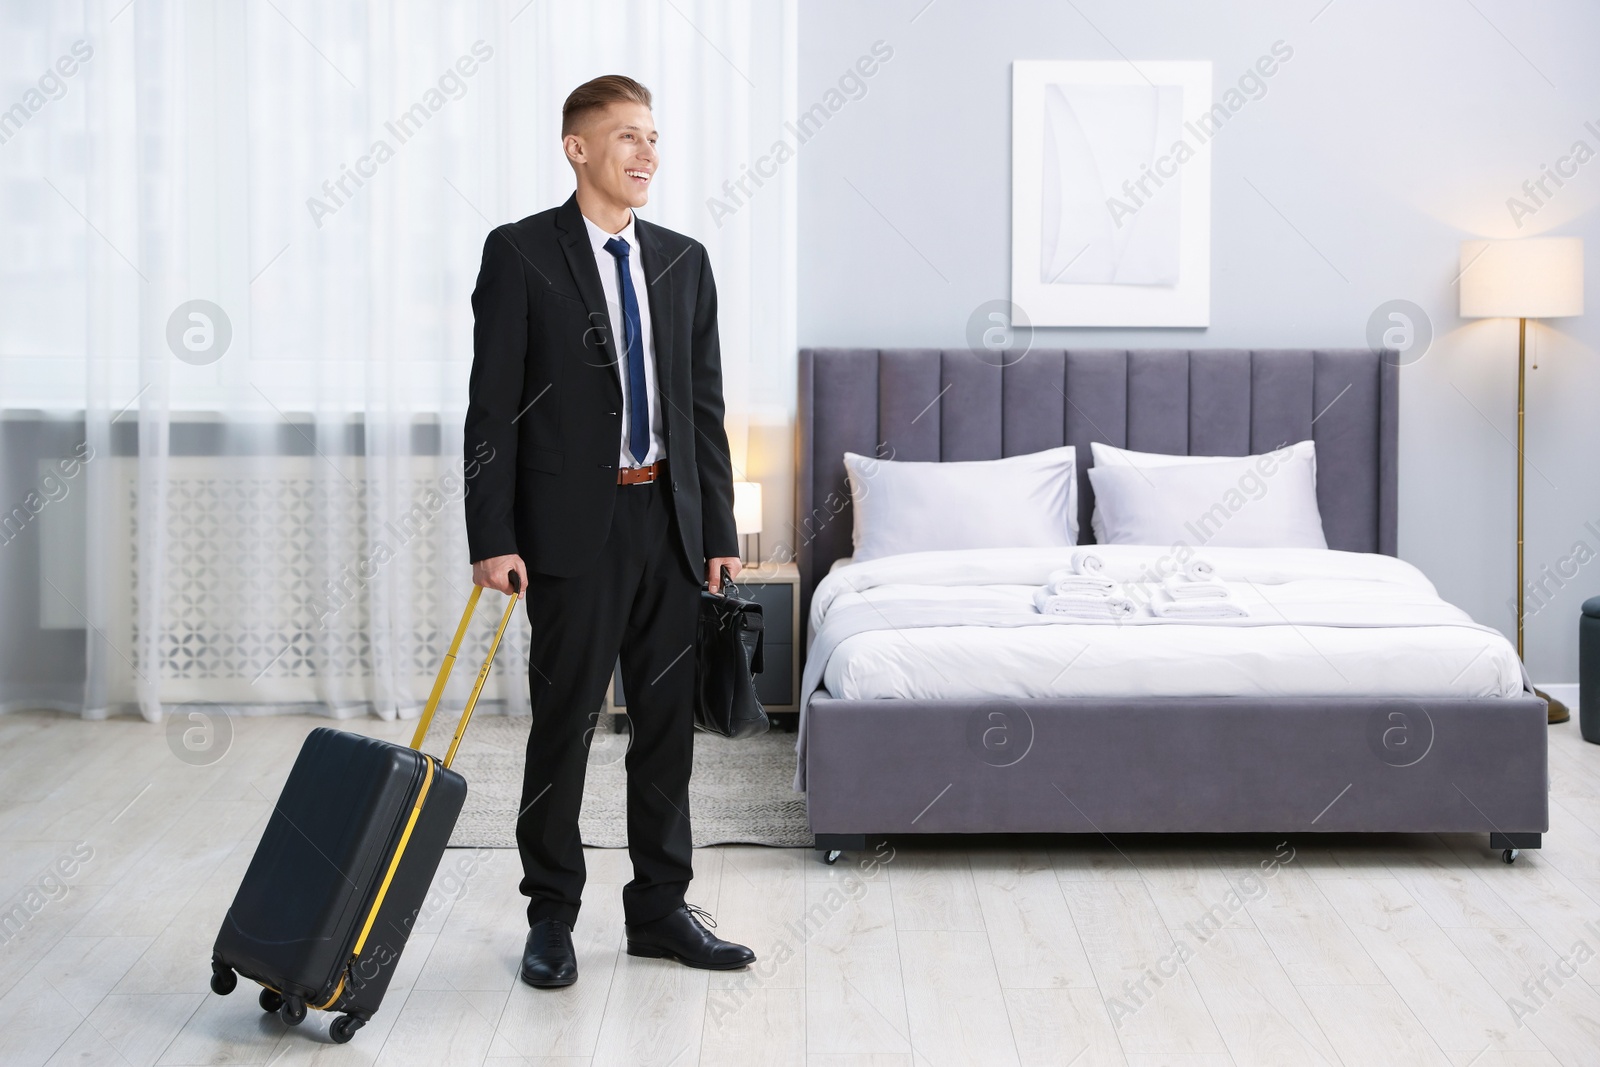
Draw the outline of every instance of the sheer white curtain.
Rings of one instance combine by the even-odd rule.
[[[461,429],[471,348],[470,295],[487,230],[564,201],[573,181],[559,150],[559,105],[573,86],[600,73],[630,73],[654,91],[663,165],[646,217],[703,241],[718,276],[730,439],[742,467],[747,412],[785,403],[768,382],[793,382],[793,164],[729,199],[727,191],[780,136],[794,108],[794,6],[677,0],[427,2],[109,0],[75,7],[8,2],[0,10],[5,98],[23,103],[23,122],[0,120],[0,394],[9,445],[39,453],[8,465],[8,490],[19,501],[53,475],[66,491],[35,493],[0,554],[1,581],[38,609],[6,614],[0,639],[39,654],[7,662],[0,705],[51,703],[98,716],[133,707],[152,720],[184,703],[390,716],[416,714],[470,587],[461,510]],[[525,621],[519,614],[485,697],[512,712],[526,709]],[[481,655],[496,606],[483,608],[465,660]],[[77,669],[82,698],[42,674]],[[68,444],[80,450],[71,476],[58,468]],[[470,669],[451,688],[464,696]]]

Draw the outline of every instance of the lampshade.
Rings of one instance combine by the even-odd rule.
[[[736,481],[734,485],[734,514],[738,535],[757,534],[762,533],[762,485],[756,482]]]
[[[1509,240],[1463,240],[1460,249],[1460,314],[1465,317],[1543,318],[1582,315],[1583,311],[1583,274],[1582,239],[1574,236]]]

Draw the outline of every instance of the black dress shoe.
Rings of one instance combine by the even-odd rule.
[[[570,928],[566,923],[558,919],[546,919],[533,924],[526,941],[520,972],[522,981],[537,988],[557,988],[572,985],[577,979],[577,969]]]
[[[754,961],[756,956],[748,947],[717,938],[706,927],[717,925],[708,912],[692,904],[685,904],[662,918],[643,924],[625,926],[627,953],[632,956],[675,959],[691,967],[716,970],[730,970],[742,968]]]

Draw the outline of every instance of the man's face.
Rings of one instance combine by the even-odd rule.
[[[647,203],[650,184],[659,164],[655,143],[658,137],[650,109],[641,104],[618,102],[592,114],[566,140],[567,154],[582,180],[586,180],[597,192],[619,204],[638,209]]]

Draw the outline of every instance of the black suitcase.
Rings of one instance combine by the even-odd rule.
[[[511,596],[443,761],[420,750],[482,590],[475,585],[409,747],[324,727],[313,730],[303,745],[213,948],[211,988],[220,995],[232,992],[240,974],[261,984],[259,1004],[293,1026],[304,1020],[308,1008],[341,1013],[328,1031],[335,1042],[347,1042],[378,1010],[463,805],[467,789],[464,779],[450,768],[519,597]]]

